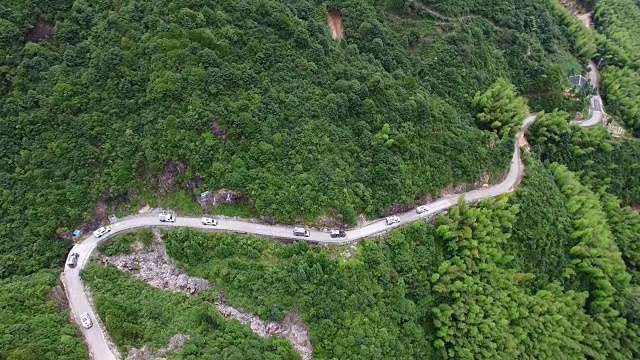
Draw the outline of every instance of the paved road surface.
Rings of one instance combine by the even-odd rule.
[[[588,127],[596,125],[601,123],[604,113],[602,106],[602,100],[598,92],[596,95],[592,96],[590,100],[590,108],[591,116],[589,119],[581,121],[573,121],[570,123],[583,127]],[[596,91],[599,91],[599,76],[598,71],[595,64],[592,60],[589,60],[589,64],[590,68],[589,77],[590,82],[596,89]]]

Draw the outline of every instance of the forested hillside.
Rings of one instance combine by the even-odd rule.
[[[482,18],[443,23],[410,10],[363,2],[239,2],[176,1],[97,3],[80,1],[51,3],[24,3],[2,6],[3,26],[11,30],[3,34],[2,99],[2,154],[0,167],[6,188],[1,203],[11,227],[2,229],[2,236],[20,240],[47,239],[50,233],[65,233],[92,216],[93,206],[100,201],[111,203],[151,192],[194,191],[230,188],[246,194],[260,215],[271,215],[282,221],[313,219],[324,213],[353,224],[358,213],[381,215],[395,204],[413,204],[417,196],[434,195],[452,183],[475,182],[486,172],[498,175],[507,165],[510,139],[501,142],[475,128],[470,109],[472,95],[489,87],[499,76],[509,79],[524,93],[557,61],[573,72],[580,66],[569,54],[570,47],[561,24],[540,0],[525,6],[507,2],[515,14],[530,20],[526,29],[510,22],[495,27]],[[346,36],[342,42],[332,41],[326,24],[327,9],[341,10]],[[52,38],[36,43],[26,43],[25,32],[36,22],[52,25]],[[12,267],[28,267],[21,261],[9,261],[8,275],[17,271]],[[378,142],[375,135],[384,131],[391,141]],[[31,255],[36,261],[51,261]]]
[[[189,335],[189,341],[180,350],[180,356],[171,359],[207,359],[221,356],[225,359],[245,359],[250,360],[275,359],[300,359],[288,341],[276,337],[266,340],[253,333],[249,327],[234,321],[226,321],[209,301],[211,294],[190,298],[184,294],[173,294],[152,288],[133,279],[113,267],[105,267],[94,266],[87,269],[84,277],[91,285],[92,290],[95,294],[97,306],[105,311],[100,315],[107,327],[110,336],[120,348],[121,353],[126,354],[131,347],[140,348],[147,344],[157,349],[166,345],[170,338],[179,333]]]
[[[590,185],[593,190],[597,191],[603,187],[608,192],[620,198],[623,205],[634,206],[640,204],[640,165],[638,161],[640,157],[640,142],[633,139],[620,140],[611,138],[603,128],[585,129],[568,125],[569,114],[561,112],[542,115],[531,127],[528,136],[542,160],[563,163],[570,169],[579,173],[583,183]]]
[[[627,126],[633,130],[636,135],[640,134],[640,41],[638,35],[640,31],[640,5],[632,0],[602,0],[593,2],[595,13],[594,17],[597,28],[606,38],[602,43],[605,68],[602,74],[602,83],[606,98],[608,111],[625,122]]]
[[[601,206],[598,196],[579,183],[573,173],[558,164],[546,166],[529,156],[527,176],[515,195],[482,202],[474,208],[461,204],[437,220],[437,225],[422,222],[394,231],[384,240],[368,239],[359,244],[355,257],[344,261],[339,253],[308,245],[304,242],[282,245],[260,239],[235,235],[212,235],[186,230],[171,231],[164,235],[168,253],[193,275],[207,278],[223,292],[226,301],[268,319],[281,319],[288,311],[297,311],[310,326],[315,358],[422,358],[426,359],[453,358],[476,359],[511,358],[634,358],[640,355],[638,305],[640,290],[637,285],[637,247],[630,238],[640,235],[640,228],[634,225],[636,215],[625,215],[612,198]],[[98,304],[98,311],[105,315],[115,306],[126,304],[132,314],[150,311],[146,305],[133,300],[136,285],[119,282],[117,303]],[[115,275],[105,269],[93,268],[88,282],[98,289],[106,289],[107,280]],[[539,196],[543,190],[547,203],[533,202],[531,196]],[[173,334],[165,333],[154,341],[160,344]],[[541,212],[551,204],[555,213]],[[140,329],[141,339],[152,339]],[[126,347],[130,340],[122,339],[119,344]]]
[[[586,97],[566,98],[567,76],[583,72],[585,60],[594,54],[592,35],[551,0],[397,1],[251,1],[169,0],[147,1],[25,0],[0,3],[0,314],[0,359],[79,359],[88,353],[65,311],[50,301],[50,291],[70,246],[69,233],[78,226],[95,227],[117,203],[127,212],[144,201],[157,206],[177,194],[191,201],[202,191],[229,188],[244,194],[251,213],[288,223],[330,218],[352,226],[360,215],[380,216],[438,195],[446,187],[479,181],[485,174],[496,180],[509,164],[513,131],[527,107],[517,95],[526,94],[531,110],[582,110]],[[592,230],[580,227],[592,215],[574,212],[577,205],[595,207],[591,192],[603,184],[626,205],[637,204],[637,146],[632,142],[612,143],[601,133],[572,132],[558,123],[554,141],[541,141],[537,150],[543,160],[564,162],[592,187],[573,193],[563,188],[576,180],[560,167],[551,171],[531,160],[537,175],[525,179],[525,191],[512,199],[486,202],[477,208],[462,206],[436,226],[420,223],[393,233],[385,242],[365,241],[354,260],[343,263],[317,248],[301,244],[282,246],[255,239],[177,232],[167,235],[171,253],[194,271],[219,283],[235,303],[267,318],[279,318],[293,307],[310,323],[318,358],[437,358],[441,356],[552,356],[553,344],[562,343],[570,353],[607,358],[636,356],[638,264],[636,216],[610,196],[596,212],[598,237],[591,242],[581,236]],[[238,337],[238,353],[247,358],[291,356],[287,343],[262,340],[209,314],[202,303],[149,291],[118,273],[95,268],[86,276],[103,296],[98,309],[129,305],[156,308],[162,302],[186,311],[152,315],[142,328],[126,326],[113,333],[119,346],[164,343],[169,332],[152,331],[169,323],[180,329],[216,323],[219,329],[198,328],[183,355],[216,353],[232,341],[207,342],[225,332]],[[613,35],[632,26],[623,19],[607,34],[608,67],[603,79],[613,111],[634,127],[634,81],[617,81],[616,70],[633,72],[634,43]],[[546,229],[542,210],[530,204],[539,189],[548,189],[560,226]],[[476,317],[452,322],[451,312],[465,310],[475,300],[473,310],[496,313],[495,319]],[[344,40],[333,40],[327,21],[328,10],[339,15],[344,25]],[[509,111],[498,125],[491,103],[503,101]],[[608,268],[586,267],[585,251]],[[499,305],[487,302],[486,293],[497,290]],[[467,320],[488,336],[467,333]],[[619,21],[602,10],[602,26]],[[530,313],[543,319],[537,324],[526,318]],[[619,227],[607,231],[603,218]],[[517,217],[518,206],[532,218]],[[142,292],[143,302],[128,301]],[[506,243],[510,236],[524,243]]]

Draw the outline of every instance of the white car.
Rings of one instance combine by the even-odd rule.
[[[421,205],[423,206],[418,206],[416,209],[416,211],[418,214],[428,211],[428,207],[425,205]]]
[[[201,221],[203,225],[207,225],[216,226],[218,225],[218,221],[217,220],[210,217],[202,217]]]
[[[176,221],[176,217],[173,214],[169,213],[160,213],[159,216],[159,220],[162,222],[174,222]]]
[[[93,232],[93,235],[98,238],[107,233],[111,231],[111,230],[110,226],[103,226]]]
[[[390,216],[386,218],[386,223],[387,225],[391,225],[395,223],[399,223],[400,222],[400,218],[399,217],[394,215],[395,216]]]
[[[301,236],[308,237],[310,236],[310,232],[307,230],[303,228],[295,227],[293,230],[293,234],[296,236]]]
[[[70,254],[67,261],[67,265],[72,268],[76,267],[78,262],[79,254],[77,253],[73,253],[71,254]]]
[[[81,319],[82,326],[87,329],[91,328],[92,326],[92,322],[90,318],[88,312],[87,314],[86,312],[82,314],[80,319]]]

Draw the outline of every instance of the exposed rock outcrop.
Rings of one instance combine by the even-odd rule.
[[[195,295],[210,289],[210,284],[206,279],[190,276],[183,270],[176,268],[173,260],[166,254],[166,250],[156,230],[156,238],[152,247],[134,246],[135,252],[131,254],[108,257],[100,256],[100,264],[105,265],[113,265],[150,285],[159,289]],[[308,328],[297,314],[290,312],[281,322],[265,321],[255,315],[235,308],[221,302],[215,302],[214,305],[224,318],[228,320],[238,320],[241,324],[248,325],[255,333],[264,338],[276,336],[288,339],[304,360],[312,360],[312,347]],[[160,360],[164,358],[155,358],[153,353],[147,345],[139,349],[131,349],[126,360]],[[172,338],[167,346],[158,350],[158,356],[165,356],[183,345],[189,339],[184,335],[178,334]]]

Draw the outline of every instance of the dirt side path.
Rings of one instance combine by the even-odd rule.
[[[344,39],[344,29],[342,20],[342,16],[340,12],[336,10],[332,10],[328,12],[328,24],[331,31],[332,38],[339,41]]]

